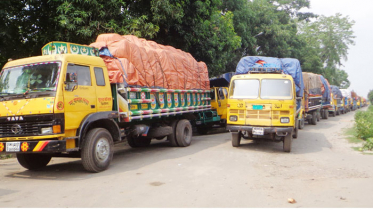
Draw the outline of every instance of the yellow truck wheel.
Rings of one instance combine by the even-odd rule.
[[[114,146],[112,137],[108,130],[101,128],[95,128],[90,130],[87,135],[83,143],[82,152],[81,156],[83,165],[86,170],[90,172],[98,172],[106,170],[110,164],[113,156],[113,148]]]

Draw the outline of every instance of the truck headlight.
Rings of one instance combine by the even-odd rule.
[[[52,134],[53,132],[53,128],[51,127],[44,127],[46,128],[41,128],[41,134]]]
[[[280,120],[281,123],[289,123],[290,121],[291,120],[287,117],[282,117]]]
[[[235,115],[231,115],[229,118],[230,121],[237,121],[237,116]]]

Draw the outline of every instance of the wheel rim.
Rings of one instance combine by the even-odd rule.
[[[110,146],[108,140],[105,138],[100,138],[97,143],[96,150],[96,156],[98,160],[102,162],[106,160],[109,156],[110,152]]]

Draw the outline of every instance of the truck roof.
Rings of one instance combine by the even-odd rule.
[[[28,64],[33,63],[39,63],[53,61],[69,62],[76,63],[84,65],[92,65],[100,67],[106,67],[103,61],[100,57],[89,56],[85,55],[73,54],[56,54],[54,55],[47,55],[31,57],[14,60],[9,62],[5,64],[3,68],[7,68],[15,66],[19,66]]]

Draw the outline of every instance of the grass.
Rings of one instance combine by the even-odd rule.
[[[344,131],[344,135],[348,137],[347,138],[349,142],[350,143],[357,144],[366,142],[364,140],[357,137],[357,131],[355,126],[353,126],[353,127],[345,129]]]
[[[357,144],[361,146],[353,146],[352,149],[356,151],[363,152],[361,153],[371,155],[373,154],[372,149],[373,151],[373,137],[372,139],[373,128],[372,124],[373,120],[373,106],[369,106],[367,111],[362,112],[362,111],[357,112],[355,115],[355,125],[352,127],[344,130],[344,134],[348,140],[348,142],[352,144]]]

